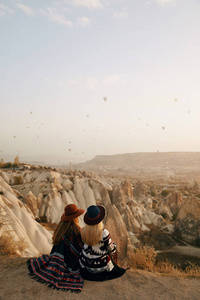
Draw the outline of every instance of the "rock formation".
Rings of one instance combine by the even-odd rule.
[[[180,207],[183,202],[183,198],[181,193],[176,191],[172,191],[174,192],[171,192],[168,196],[166,200],[166,203],[169,207],[174,217],[175,214],[176,215]]]
[[[8,170],[0,172],[0,202],[1,218],[6,219],[10,229],[15,232],[15,238],[24,237],[28,244],[26,251],[20,254],[25,256],[38,255],[38,253],[47,253],[51,247],[51,233],[43,228],[38,222],[58,223],[63,212],[64,208],[67,204],[74,203],[79,207],[86,210],[88,206],[95,204],[105,206],[106,210],[106,215],[104,221],[105,227],[109,230],[114,241],[117,245],[119,253],[119,259],[125,263],[125,257],[128,258],[131,253],[140,243],[145,241],[147,236],[153,236],[156,241],[154,245],[160,245],[159,240],[160,236],[164,237],[166,234],[173,235],[174,230],[173,219],[178,212],[178,218],[176,221],[176,233],[184,239],[193,242],[198,239],[199,227],[198,208],[197,199],[189,204],[186,209],[184,207],[183,198],[181,193],[172,189],[172,193],[164,201],[157,191],[163,189],[160,185],[157,187],[154,182],[154,191],[152,188],[152,182],[147,185],[140,181],[120,180],[120,177],[91,174],[79,171],[70,171],[60,172],[49,170],[43,170],[35,171],[29,170],[16,172]],[[18,184],[14,184],[13,176],[18,176],[22,177],[22,183]],[[80,216],[80,226],[84,227],[83,216]],[[195,211],[192,210],[189,206],[194,207]],[[185,225],[187,230],[182,230]],[[40,238],[44,241],[39,243]]]
[[[139,197],[144,195],[146,191],[146,187],[145,186],[142,182],[138,181],[135,186],[133,190],[133,193],[134,197]]]
[[[178,213],[177,217],[175,221],[175,234],[180,238],[189,243],[193,244],[197,246],[200,246],[200,200],[194,197],[192,197],[185,201],[182,205]]]

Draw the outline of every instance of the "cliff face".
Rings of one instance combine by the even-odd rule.
[[[200,214],[198,211],[198,204],[194,201],[188,204],[186,210],[183,201],[182,192],[176,193],[174,189],[170,187],[171,191],[167,199],[162,196],[160,183],[151,182],[145,183],[135,180],[124,180],[117,177],[97,175],[97,174],[78,171],[58,172],[50,170],[32,171],[2,171],[0,174],[0,216],[4,223],[1,232],[11,232],[15,239],[24,238],[27,243],[27,247],[25,251],[19,255],[26,256],[34,256],[40,253],[48,253],[51,248],[51,236],[52,232],[47,231],[39,222],[58,223],[66,205],[71,203],[75,203],[79,207],[87,210],[87,207],[94,204],[103,205],[106,209],[106,215],[104,221],[105,227],[110,231],[112,239],[117,245],[119,259],[125,263],[130,254],[141,242],[148,241],[158,249],[165,247],[165,237],[174,235],[173,215],[178,212],[176,224],[176,232],[180,231],[184,232],[183,227],[189,228],[191,221],[187,221],[189,216],[194,213]],[[192,241],[193,231],[187,231],[187,234],[182,234],[182,238],[188,240]],[[16,185],[12,185],[12,181],[15,176],[21,177],[20,184]],[[199,219],[195,214],[195,222],[194,226],[198,225]],[[85,226],[81,215],[80,220],[81,227]],[[159,237],[162,233],[162,242],[160,244]],[[188,209],[194,207],[192,211]],[[153,239],[148,238],[153,235]],[[190,240],[187,236],[191,236]]]
[[[200,200],[198,199],[193,197],[188,199],[183,203],[178,212],[178,214],[175,223],[175,233],[181,238],[189,243],[200,246]]]

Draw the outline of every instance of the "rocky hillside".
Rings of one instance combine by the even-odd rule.
[[[93,158],[93,159],[82,164],[74,165],[75,169],[89,170],[105,172],[117,171],[119,173],[125,173],[133,175],[141,175],[148,174],[155,175],[153,174],[160,175],[162,174],[167,175],[195,174],[193,173],[200,174],[200,152],[158,152],[152,153],[133,153],[110,155],[99,155]]]
[[[199,183],[192,180],[182,181],[174,179],[140,180],[134,178],[124,179],[119,176],[98,175],[90,172],[65,170],[61,172],[50,170],[25,170],[21,171],[9,170],[1,170],[0,175],[0,220],[3,224],[0,230],[0,235],[4,233],[11,234],[16,241],[22,238],[26,241],[27,248],[19,254],[23,256],[35,256],[41,253],[48,253],[51,248],[51,233],[41,226],[40,222],[58,223],[63,212],[65,205],[72,203],[86,210],[89,205],[96,204],[104,205],[106,209],[105,226],[109,231],[118,248],[119,258],[125,264],[132,251],[141,244],[153,245],[157,250],[170,248],[176,244],[177,240],[198,246],[200,241],[200,192]],[[82,216],[79,224],[84,225]]]

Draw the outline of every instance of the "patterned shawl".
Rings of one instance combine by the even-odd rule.
[[[71,292],[81,292],[83,285],[83,280],[80,274],[79,259],[80,254],[82,245],[80,234],[77,235],[74,231],[73,225],[71,225],[69,229],[65,235],[61,239],[58,245],[54,245],[51,251],[50,255],[43,255],[38,258],[32,258],[27,261],[30,276],[38,281],[46,284],[50,287],[65,291],[71,290]]]

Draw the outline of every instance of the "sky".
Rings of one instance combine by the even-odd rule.
[[[0,151],[0,158],[8,154],[35,157],[41,155],[45,157],[55,156],[57,163],[83,162],[99,155],[142,152],[200,151],[200,0],[16,0],[0,0]]]

